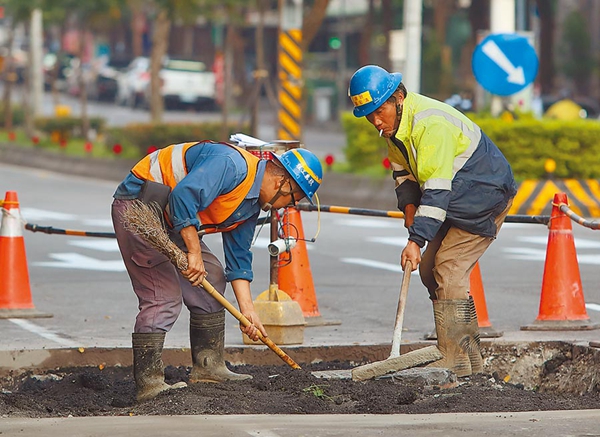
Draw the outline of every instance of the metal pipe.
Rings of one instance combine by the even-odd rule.
[[[316,211],[320,209],[321,211],[326,212],[368,216],[398,218],[404,218],[404,214],[399,211],[391,211],[357,208],[339,206],[321,205],[318,206],[305,203],[295,205],[297,209],[303,211]],[[506,217],[505,223],[530,223],[547,225],[550,220],[550,216],[544,216],[538,215],[534,216],[520,215],[510,215]]]

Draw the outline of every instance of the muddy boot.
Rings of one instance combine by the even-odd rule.
[[[469,296],[469,303],[470,314],[469,335],[470,338],[468,352],[472,370],[472,373],[483,373],[483,360],[481,355],[479,331],[477,315],[474,301],[472,296]]]
[[[469,354],[471,320],[469,301],[465,299],[434,300],[434,318],[437,336],[437,346],[444,358],[428,365],[428,367],[436,367],[447,368],[451,370],[459,377],[468,376],[472,374],[472,369]]]
[[[133,369],[137,392],[137,401],[144,401],[153,398],[163,391],[187,386],[186,382],[180,382],[173,385],[166,384],[164,380],[164,365],[161,356],[166,333],[132,333],[133,359]]]
[[[251,379],[251,375],[233,373],[226,367],[224,359],[225,312],[223,310],[219,312],[208,314],[190,314],[190,339],[193,365],[189,379],[190,383],[203,382],[212,382],[237,381]]]

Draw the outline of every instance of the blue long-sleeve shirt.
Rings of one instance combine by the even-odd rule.
[[[220,195],[230,192],[244,180],[247,174],[247,163],[240,153],[231,147],[220,143],[202,142],[188,149],[185,156],[188,173],[174,188],[169,197],[170,217],[174,232],[179,232],[183,227],[194,226],[200,231],[201,224],[196,214],[204,210]],[[249,192],[234,213],[223,224],[224,228],[240,222],[233,230],[222,233],[223,248],[225,257],[225,274],[228,281],[239,279],[253,281],[251,244],[260,211],[259,194],[266,167],[266,161],[260,160],[255,180]],[[138,197],[144,181],[130,173],[118,187],[113,197],[119,199],[134,199]]]

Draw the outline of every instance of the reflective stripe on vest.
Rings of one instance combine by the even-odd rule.
[[[219,196],[204,210],[198,213],[198,217],[203,225],[219,225],[229,218],[242,202],[250,190],[255,180],[258,166],[260,159],[252,154],[236,146],[228,145],[234,148],[243,156],[246,161],[248,170],[246,177],[239,185],[229,192]],[[232,226],[225,229],[220,229],[212,230],[207,226],[206,232],[218,232],[232,229],[240,223],[237,223]]]
[[[197,214],[202,226],[203,233],[208,233],[228,231],[236,227],[241,223],[237,223],[225,228],[220,228],[221,224],[232,215],[242,202],[254,183],[260,159],[252,154],[234,145],[222,143],[237,150],[246,160],[248,171],[244,180],[230,192],[220,195],[204,210]],[[132,172],[135,176],[143,180],[149,180],[167,185],[173,189],[187,174],[187,169],[185,163],[185,153],[191,147],[200,143],[194,142],[168,146],[149,154],[133,167]]]
[[[144,180],[149,180],[167,185],[173,189],[187,174],[187,170],[185,164],[185,154],[188,149],[199,143],[195,142],[189,142],[170,146],[158,150],[148,155],[132,168],[132,173],[137,177]]]

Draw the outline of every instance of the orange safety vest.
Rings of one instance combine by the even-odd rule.
[[[254,182],[260,159],[252,154],[234,145],[224,144],[237,150],[246,161],[248,169],[246,177],[239,185],[229,192],[218,196],[206,209],[198,212],[198,217],[201,223],[201,229],[206,233],[222,232],[232,230],[242,222],[223,228],[219,226],[234,213],[250,190]],[[149,180],[167,185],[173,189],[188,173],[185,162],[185,153],[189,148],[198,144],[198,142],[190,142],[169,146],[158,150],[148,155],[136,164],[131,171],[137,177],[143,180]]]

